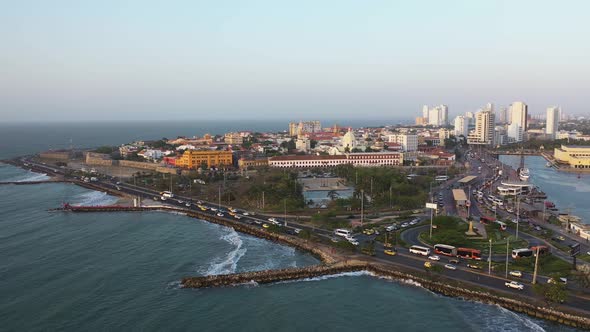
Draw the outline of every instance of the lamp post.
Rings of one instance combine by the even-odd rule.
[[[488,269],[488,274],[491,275],[491,271],[492,261],[491,257],[492,255],[492,240],[490,237],[489,244],[490,244],[489,249],[489,255],[488,260],[489,264]]]
[[[520,200],[518,195],[517,197],[517,205],[516,222],[516,240],[518,240],[519,230],[520,216],[519,218],[520,212],[519,213]]]
[[[363,227],[364,211],[364,189],[361,189],[361,220],[361,228]]]
[[[506,258],[505,277],[508,278],[508,273],[509,255],[509,235],[507,238],[506,256]]]

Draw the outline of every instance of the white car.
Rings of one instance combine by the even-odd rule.
[[[216,215],[220,217],[224,217],[224,214],[220,212],[216,214]]]
[[[401,224],[401,227],[404,228],[409,226],[410,225],[406,222],[405,222]]]
[[[522,277],[522,272],[520,271],[510,271],[509,273],[510,275],[516,277],[520,277],[518,278]]]
[[[434,261],[439,261],[440,259],[441,258],[437,255],[431,255],[427,258]]]
[[[445,267],[447,269],[451,270],[455,270],[458,268],[455,265],[451,264],[445,264],[444,268]]]
[[[355,246],[358,246],[359,244],[359,242],[355,240],[349,240],[349,242]]]
[[[234,216],[235,219],[239,219],[238,220],[242,218],[242,217],[236,214]]]
[[[244,216],[248,216],[251,214],[248,212],[244,212],[243,214]]]
[[[211,207],[210,210],[216,212],[214,211],[218,211],[218,209],[214,207]]]
[[[413,225],[414,225],[418,223],[417,221],[413,220],[408,224]]]
[[[270,217],[272,218],[268,218],[268,222],[269,221],[273,223],[277,222],[276,221],[276,218]]]
[[[511,288],[515,289],[522,290],[524,289],[524,285],[515,281],[511,281],[509,282],[505,282],[505,286]]]

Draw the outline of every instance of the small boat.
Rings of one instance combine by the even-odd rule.
[[[552,167],[552,164],[549,162],[547,162],[546,165],[546,167]]]

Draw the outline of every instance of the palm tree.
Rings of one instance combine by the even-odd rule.
[[[327,194],[328,197],[333,201],[337,198],[339,197],[339,193],[338,192],[334,190],[330,190]]]

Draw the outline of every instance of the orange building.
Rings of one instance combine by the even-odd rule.
[[[201,167],[202,165],[206,165],[208,168],[215,167],[232,166],[232,151],[208,151],[186,150],[182,156],[176,160],[176,166],[184,168],[192,169]]]

